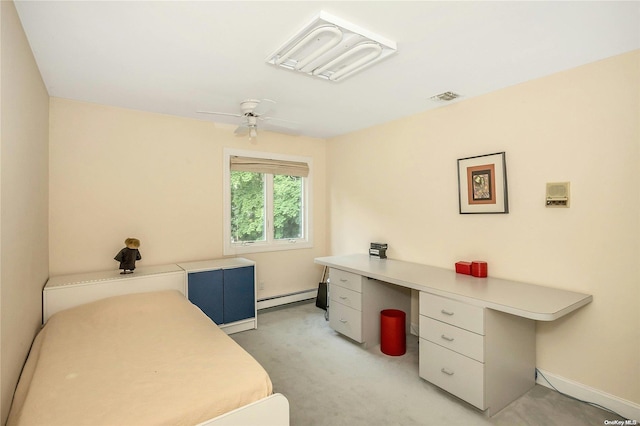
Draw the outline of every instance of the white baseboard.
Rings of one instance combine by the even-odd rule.
[[[536,383],[551,389],[556,388],[559,392],[564,393],[580,400],[597,404],[617,413],[626,418],[632,420],[640,421],[640,405],[632,402],[601,391],[543,370],[537,369],[543,374],[538,374]],[[545,377],[551,384],[546,381]]]
[[[258,310],[286,304],[315,298],[317,297],[318,288],[306,290],[294,293],[263,299],[257,301],[257,308]]]

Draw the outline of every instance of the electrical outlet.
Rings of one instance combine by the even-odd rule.
[[[258,290],[264,290],[265,288],[265,286],[264,281],[260,281],[259,283]]]

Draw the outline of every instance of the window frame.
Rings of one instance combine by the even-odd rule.
[[[287,250],[304,249],[313,247],[312,204],[313,171],[312,158],[308,157],[287,155],[263,152],[225,148],[223,154],[223,255],[230,255]],[[309,175],[303,178],[302,199],[303,238],[275,240],[273,236],[273,174],[265,173],[265,217],[265,233],[266,237],[265,241],[231,243],[231,176],[230,161],[232,156],[268,159],[285,161],[306,162],[309,167]]]

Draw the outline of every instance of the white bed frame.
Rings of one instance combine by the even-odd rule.
[[[61,310],[113,296],[136,293],[166,290],[177,290],[186,295],[186,272],[176,264],[151,267],[140,267],[132,274],[122,275],[117,271],[110,271],[53,277],[49,279],[43,291],[43,324],[47,321],[50,316]],[[273,426],[289,426],[289,403],[284,395],[276,393],[267,397],[204,422],[197,426],[243,426],[250,425]]]

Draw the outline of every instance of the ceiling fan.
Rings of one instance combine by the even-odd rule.
[[[280,124],[273,124],[269,126],[275,131],[285,133],[296,134],[297,124],[289,121],[266,116],[268,112],[272,111],[276,103],[275,101],[268,99],[257,100],[255,99],[247,99],[240,103],[241,113],[233,113],[206,111],[197,111],[198,113],[229,116],[239,117],[243,118],[243,122],[238,126],[234,132],[236,136],[244,136],[248,134],[251,139],[257,138],[258,121],[272,123],[277,122]]]

